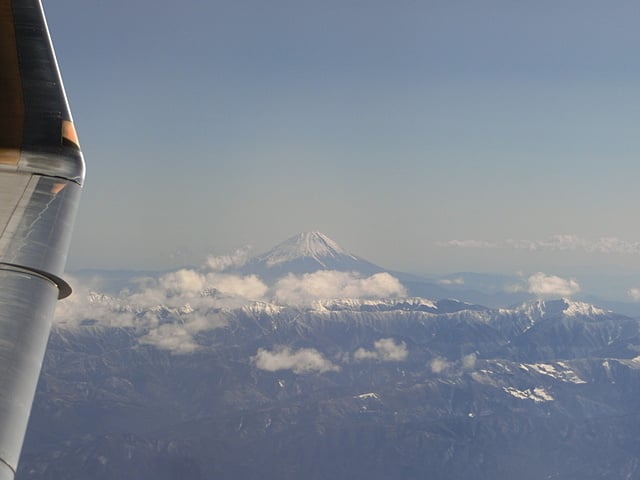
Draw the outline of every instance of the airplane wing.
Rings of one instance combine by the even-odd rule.
[[[56,301],[70,294],[71,290],[62,277],[73,223],[84,177],[84,163],[54,53],[40,0],[0,0],[0,480],[14,478],[48,338]]]

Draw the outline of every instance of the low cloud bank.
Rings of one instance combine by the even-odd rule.
[[[378,273],[368,277],[364,277],[354,272],[346,272],[323,270],[317,272],[300,275],[290,274],[278,281],[274,287],[274,298],[276,302],[288,305],[309,305],[316,301],[321,300],[347,298],[364,299],[398,297],[406,296],[407,292],[398,279],[387,273]]]
[[[126,299],[129,303],[143,306],[160,305],[166,305],[172,307],[181,307],[188,303],[194,308],[209,307],[232,307],[245,304],[249,301],[257,301],[262,299],[268,290],[267,286],[255,275],[244,276],[214,272],[205,272],[196,270],[183,269],[165,274],[156,279],[150,278],[140,280],[141,289],[136,292],[124,292]]]
[[[273,372],[281,370],[291,370],[295,373],[302,374],[315,372],[322,373],[332,371],[339,371],[340,367],[334,364],[323,356],[320,352],[312,348],[306,348],[297,350],[293,350],[288,347],[278,347],[273,351],[269,351],[265,349],[259,349],[256,356],[252,357],[252,361],[258,369]]]
[[[57,306],[55,326],[62,328],[76,328],[87,324],[105,327],[134,328],[139,334],[139,342],[179,354],[192,353],[202,348],[194,338],[200,333],[227,325],[226,311],[263,299],[269,288],[255,275],[242,276],[211,271],[206,267],[200,270],[183,269],[161,275],[156,278],[137,278],[134,290],[124,290],[114,297],[92,292],[90,285],[83,285],[80,281],[71,279],[75,294],[63,301]]]
[[[408,355],[408,351],[405,343],[403,342],[397,343],[393,338],[384,338],[374,342],[374,350],[367,350],[360,347],[353,355],[355,361],[374,360],[386,362],[395,362],[404,361]]]
[[[322,271],[301,275],[288,275],[270,287],[255,275],[242,275],[228,272],[229,268],[240,266],[246,262],[248,249],[244,249],[227,256],[209,257],[202,267],[195,269],[182,269],[152,277],[139,278],[132,283],[132,287],[112,296],[96,293],[94,286],[99,289],[100,278],[96,278],[86,284],[70,277],[70,282],[74,287],[74,294],[57,306],[55,325],[60,328],[78,328],[87,324],[108,327],[133,328],[139,333],[139,342],[179,354],[191,353],[202,348],[196,340],[197,334],[226,325],[231,311],[259,302],[274,303],[284,306],[307,307],[319,300],[350,298],[360,299],[406,296],[406,290],[396,278],[384,272],[367,277],[352,272]]]

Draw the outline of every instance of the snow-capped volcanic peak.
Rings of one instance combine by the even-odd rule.
[[[322,270],[333,270],[343,272],[357,272],[366,277],[385,270],[365,260],[347,252],[334,241],[318,231],[312,232],[301,233],[279,244],[266,253],[251,259],[240,269],[241,273],[258,275],[264,282],[274,282],[290,274],[299,275],[316,272]]]
[[[324,265],[323,259],[341,257],[347,256],[357,261],[357,258],[345,251],[334,241],[325,235],[317,231],[315,232],[305,232],[292,237],[278,245],[259,258],[270,267],[305,257],[313,259],[322,265]]]

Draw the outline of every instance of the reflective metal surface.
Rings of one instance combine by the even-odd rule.
[[[31,175],[24,191],[14,210],[10,220],[3,226],[4,230],[0,239],[0,263],[6,263],[49,273],[56,276],[62,276],[80,191],[80,186],[70,181],[56,178]],[[25,174],[16,174],[0,173],[0,185],[8,176],[10,181],[22,182]]]
[[[12,479],[16,469],[47,341],[56,300],[70,294],[70,289],[62,276],[85,169],[82,155],[51,43],[40,0],[0,0],[0,480]]]
[[[0,270],[0,358],[0,378],[2,382],[2,393],[0,393],[0,458],[15,469],[17,465],[30,411],[50,329],[51,320],[58,294],[57,286],[48,280],[38,276],[7,270]]]
[[[11,480],[15,477],[15,472],[6,464],[0,462],[0,480]]]

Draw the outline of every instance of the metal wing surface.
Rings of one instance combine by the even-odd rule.
[[[57,299],[70,295],[70,287],[61,279],[84,175],[84,163],[54,53],[40,0],[0,0],[0,480],[14,479]]]

